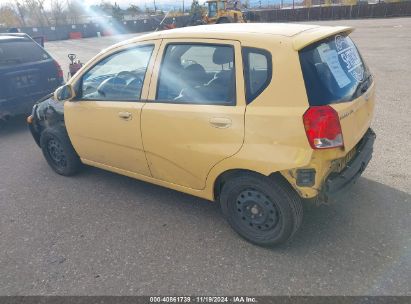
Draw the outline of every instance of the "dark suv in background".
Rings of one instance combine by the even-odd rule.
[[[64,82],[63,76],[63,72],[60,66],[46,51],[27,34],[19,33],[0,33],[0,120],[11,116],[30,112],[34,103],[39,99],[51,93]]]

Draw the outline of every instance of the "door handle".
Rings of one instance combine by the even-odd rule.
[[[220,117],[210,118],[209,122],[213,127],[218,128],[227,128],[231,126],[232,124],[232,123],[231,119],[227,118]]]
[[[121,118],[125,120],[130,120],[132,118],[132,114],[129,112],[120,112],[119,111],[118,116]]]

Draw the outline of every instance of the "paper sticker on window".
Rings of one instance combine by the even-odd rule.
[[[364,69],[361,58],[355,46],[351,40],[338,34],[335,38],[335,44],[339,55],[345,64],[348,72],[359,82],[363,81],[364,75]]]
[[[351,81],[341,66],[341,65],[338,59],[338,55],[336,51],[329,48],[328,44],[323,44],[319,46],[318,45],[317,49],[322,62],[326,63],[328,66],[331,72],[339,87],[342,88],[349,84]]]

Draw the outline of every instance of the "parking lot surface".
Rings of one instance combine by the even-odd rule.
[[[49,167],[25,126],[24,117],[16,117],[0,128],[0,295],[176,295],[223,295],[240,294],[263,295],[411,295],[411,101],[411,18],[399,19],[317,22],[323,24],[351,25],[358,29],[352,35],[375,77],[377,86],[377,103],[373,127],[377,134],[374,156],[363,176],[336,204],[318,207],[304,206],[305,217],[300,231],[290,243],[274,249],[259,248],[244,241],[233,232],[222,217],[217,204],[170,190],[93,168],[88,168],[78,176],[67,178],[55,174]],[[67,53],[76,53],[82,61],[88,60],[100,50],[125,36],[99,38],[46,43],[46,49],[67,69],[68,64]]]

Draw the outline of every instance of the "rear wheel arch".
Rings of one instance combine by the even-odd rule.
[[[259,172],[248,169],[230,169],[225,171],[218,175],[218,176],[215,180],[213,188],[213,195],[214,201],[218,201],[221,190],[225,182],[232,178],[246,174],[256,175],[262,177],[267,177],[276,182],[286,184],[295,190],[294,186],[279,172],[274,172],[267,176]]]
[[[297,193],[280,173],[275,173],[267,176],[256,172],[245,170],[235,170],[230,172],[223,174],[217,184],[216,191],[220,187],[221,191],[219,199],[218,199],[223,213],[234,230],[247,240],[258,245],[265,246],[271,246],[283,243],[292,238],[301,225],[303,214],[302,201]]]
[[[221,190],[224,184],[228,179],[236,177],[241,175],[242,174],[261,174],[254,171],[245,169],[231,169],[221,173],[216,179],[214,183],[213,190],[213,197],[215,201],[218,201]]]

